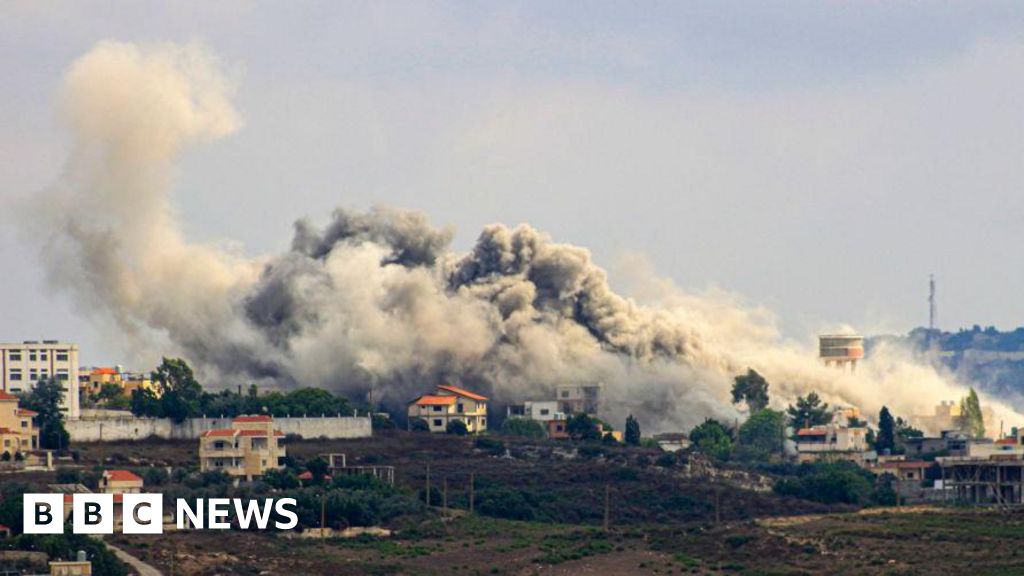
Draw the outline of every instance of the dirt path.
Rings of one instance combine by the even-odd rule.
[[[163,574],[151,565],[145,563],[121,549],[107,542],[106,545],[119,559],[127,564],[140,576],[163,576]]]

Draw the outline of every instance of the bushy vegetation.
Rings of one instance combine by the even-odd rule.
[[[161,364],[152,374],[153,382],[161,392],[159,396],[150,390],[142,389],[133,391],[131,401],[131,412],[138,416],[170,418],[176,421],[181,421],[187,418],[206,416],[219,416],[232,417],[237,415],[266,413],[276,417],[350,414],[353,410],[347,399],[318,388],[301,388],[285,393],[275,391],[261,396],[255,386],[251,386],[245,395],[232,390],[225,390],[215,393],[205,392],[185,360],[165,358]]]
[[[792,469],[793,475],[782,478],[775,484],[774,489],[778,494],[796,497],[826,504],[844,504],[865,505],[883,498],[888,498],[888,494],[876,492],[874,475],[851,462],[839,461],[835,462],[824,462],[804,463]]]
[[[501,433],[512,436],[518,436],[530,438],[543,438],[547,435],[543,426],[540,422],[530,419],[519,417],[509,417],[503,423],[501,429]]]
[[[689,438],[695,449],[715,459],[724,460],[729,458],[733,449],[732,433],[722,423],[709,418],[689,432]]]
[[[40,429],[39,439],[40,447],[47,449],[66,449],[69,444],[69,435],[63,425],[64,417],[60,409],[60,403],[64,393],[61,384],[55,379],[51,378],[38,381],[32,389],[20,397],[19,405],[23,408],[33,410],[39,414],[34,419]]]

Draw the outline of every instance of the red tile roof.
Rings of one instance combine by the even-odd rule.
[[[450,405],[455,404],[456,400],[454,396],[423,395],[411,402],[411,403],[422,406],[439,405]]]
[[[16,413],[19,416],[36,416],[39,414],[36,412],[31,410],[25,409],[18,409]]]
[[[74,494],[66,493],[62,496],[65,503],[72,503]],[[114,503],[123,503],[123,494],[113,494],[113,499]]]
[[[803,428],[797,431],[797,436],[822,436],[827,435],[828,431],[824,428]]]
[[[91,370],[91,375],[117,375],[118,373],[116,369],[111,367],[98,367]]]
[[[995,444],[1000,445],[1016,445],[1017,443],[1016,438],[1003,438],[995,441]]]
[[[124,482],[142,482],[143,480],[141,477],[128,470],[107,470],[104,474],[109,481]]]
[[[233,422],[270,422],[274,419],[268,415],[246,415],[244,416],[240,416],[233,418]]]
[[[440,391],[445,391],[479,401],[487,401],[488,398],[478,394],[450,385],[440,385],[436,388]]]
[[[0,391],[0,401],[16,401],[20,399],[16,396],[11,394],[4,391]]]
[[[234,429],[213,429],[203,432],[202,437],[231,437],[235,435],[238,431]]]

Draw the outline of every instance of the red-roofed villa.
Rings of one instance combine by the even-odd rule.
[[[418,419],[425,421],[431,432],[446,432],[449,421],[462,421],[470,433],[479,433],[487,430],[487,397],[450,385],[438,385],[433,394],[424,394],[409,403],[407,412],[410,423]]]

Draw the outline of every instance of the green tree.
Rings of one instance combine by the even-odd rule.
[[[787,495],[829,504],[841,503],[856,504],[865,504],[872,495],[873,474],[846,460],[837,462],[820,462],[802,465],[798,470],[798,476],[784,478],[778,481],[774,488],[776,493]]]
[[[985,432],[984,419],[978,396],[973,387],[971,387],[967,396],[961,399],[960,407],[961,409],[961,418],[960,416],[961,430],[966,434],[975,438],[981,438],[985,436]]]
[[[176,422],[200,415],[200,403],[203,393],[202,387],[196,380],[192,370],[184,360],[179,358],[175,359],[164,358],[161,364],[151,375],[153,381],[160,388],[160,416],[170,418]]]
[[[161,416],[161,407],[160,400],[152,390],[142,388],[133,390],[131,394],[130,409],[133,415],[141,417],[149,417],[156,418]]]
[[[37,412],[36,421],[40,429],[39,441],[42,448],[63,450],[69,446],[69,435],[63,425],[64,417],[60,409],[60,404],[64,394],[63,386],[55,379],[40,380],[29,393],[21,398],[20,405],[24,408]]]
[[[625,423],[624,440],[627,445],[638,446],[641,440],[641,431],[639,423],[636,418],[635,419],[631,413],[627,418]]]
[[[735,405],[744,400],[751,415],[767,408],[769,401],[768,390],[769,384],[759,373],[752,369],[748,369],[746,375],[735,376],[732,391],[732,400]]]
[[[598,422],[593,419],[585,413],[579,413],[569,417],[566,423],[566,431],[573,440],[600,440],[601,438]]]
[[[726,460],[733,450],[733,442],[731,434],[725,426],[716,420],[708,418],[690,432],[689,438],[693,446],[701,452],[719,460]]]
[[[907,421],[900,417],[896,417],[895,425],[897,445],[910,438],[918,438],[923,437],[923,433],[921,430],[914,427]]]
[[[329,473],[329,463],[324,459],[318,456],[306,462],[306,467],[313,477],[312,482],[316,484],[323,482],[324,476]]]
[[[546,434],[544,427],[541,423],[531,419],[516,417],[506,418],[502,424],[502,434],[532,438],[543,438]]]
[[[787,409],[787,413],[789,417],[789,424],[794,430],[819,425],[828,424],[832,419],[832,415],[828,408],[828,404],[822,402],[817,393],[812,391],[806,396],[802,396],[797,398],[795,405],[790,405]]]
[[[765,460],[774,455],[780,455],[783,451],[785,435],[785,416],[782,412],[768,409],[764,409],[752,415],[738,430],[739,455],[748,460]]]
[[[468,429],[465,423],[461,420],[449,420],[446,426],[446,433],[451,435],[464,436],[468,434]]]
[[[879,451],[888,450],[891,452],[895,450],[896,446],[895,442],[896,436],[896,423],[888,408],[884,405],[879,413],[878,430],[875,443],[875,449]]]

